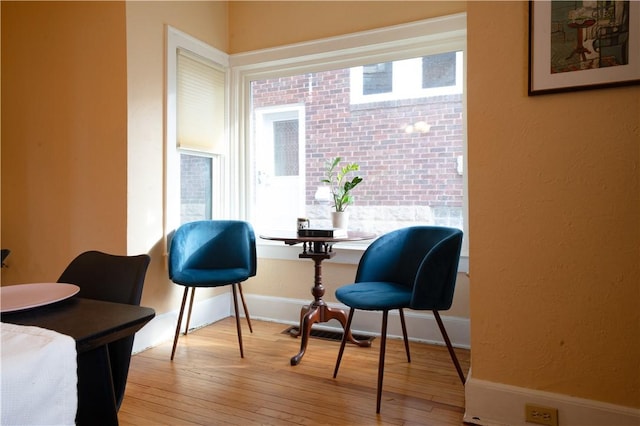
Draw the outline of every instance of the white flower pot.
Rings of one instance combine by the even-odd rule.
[[[348,228],[349,214],[348,212],[340,212],[332,211],[331,214],[332,220],[332,224],[333,228],[346,229]]]

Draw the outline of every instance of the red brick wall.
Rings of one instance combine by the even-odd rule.
[[[461,207],[463,202],[463,179],[457,172],[457,158],[463,154],[463,115],[461,94],[363,104],[350,105],[349,69],[320,72],[262,81],[253,83],[253,108],[303,103],[306,110],[306,162],[307,204],[313,204],[315,191],[324,173],[324,162],[338,155],[348,162],[359,162],[361,170],[359,174],[365,179],[354,191],[357,206],[397,206],[418,204],[446,207]],[[423,120],[431,126],[429,133],[405,133],[404,126]]]

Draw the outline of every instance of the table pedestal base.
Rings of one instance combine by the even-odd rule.
[[[311,330],[313,324],[318,323],[327,322],[332,319],[338,320],[347,334],[347,340],[362,347],[371,347],[371,340],[358,341],[352,335],[350,330],[345,329],[347,317],[344,311],[340,309],[330,307],[323,303],[314,303],[301,309],[301,317],[300,326],[297,333],[290,333],[295,337],[301,336],[301,348],[299,353],[291,358],[290,362],[292,366],[299,364],[306,350]]]
[[[344,329],[347,322],[347,316],[343,310],[329,307],[323,300],[325,290],[322,284],[322,262],[333,257],[335,253],[332,248],[335,243],[370,239],[375,238],[374,234],[354,231],[350,231],[344,237],[323,236],[302,236],[291,233],[284,233],[280,236],[260,236],[265,239],[281,241],[288,245],[294,245],[302,243],[302,251],[298,257],[302,259],[311,259],[314,263],[314,284],[311,290],[314,300],[309,305],[302,308],[300,316],[300,325],[298,331],[288,333],[294,337],[301,337],[301,347],[299,353],[291,358],[290,362],[292,366],[298,365],[305,353],[313,324],[324,322],[334,319],[338,320]],[[371,339],[360,341],[355,339],[349,330],[345,330],[349,341],[363,347],[371,347]]]

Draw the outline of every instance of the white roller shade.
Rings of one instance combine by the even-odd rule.
[[[186,51],[179,49],[177,57],[177,143],[180,148],[211,153],[225,154],[226,149],[224,125],[225,121],[225,72],[210,61]]]

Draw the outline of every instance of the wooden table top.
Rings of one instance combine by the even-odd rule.
[[[72,297],[66,300],[47,305],[26,310],[1,314],[1,321],[18,325],[35,326],[52,330],[73,337],[76,341],[77,351],[81,353],[130,335],[136,332],[155,316],[155,311],[151,308],[137,306],[76,297]]]
[[[359,241],[372,239],[376,237],[376,235],[372,233],[357,231],[348,231],[347,235],[343,235],[332,237],[307,237],[299,236],[296,231],[271,231],[260,235],[260,238],[268,240],[278,241],[282,241],[289,245],[308,242],[336,243],[340,242]]]

